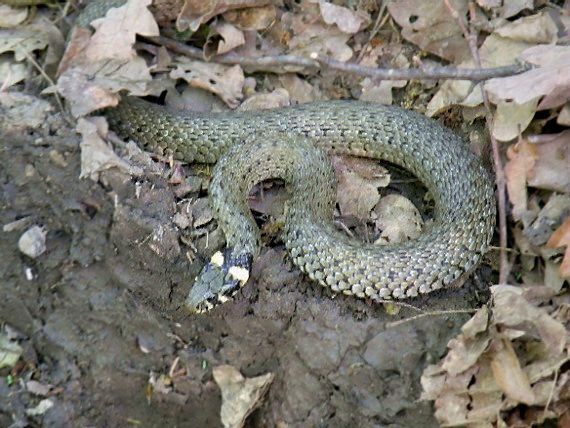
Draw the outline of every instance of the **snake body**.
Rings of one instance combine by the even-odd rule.
[[[122,136],[139,142],[144,148],[188,162],[217,163],[210,189],[211,205],[225,234],[228,250],[207,266],[193,288],[186,303],[194,309],[204,310],[226,300],[225,295],[235,291],[235,284],[247,281],[234,267],[247,270],[252,257],[259,253],[260,234],[247,205],[247,195],[253,184],[268,178],[282,178],[291,189],[292,196],[286,208],[284,242],[294,263],[313,280],[337,292],[373,300],[400,299],[432,291],[451,284],[463,274],[472,271],[488,248],[495,224],[495,209],[493,189],[488,173],[463,140],[436,122],[416,113],[397,108],[353,101],[330,101],[256,112],[205,114],[179,114],[138,99],[127,99],[106,113],[112,128]],[[419,178],[434,195],[436,206],[433,225],[416,240],[389,246],[378,246],[347,238],[333,227],[332,219],[335,200],[334,175],[326,153],[344,154],[385,160],[407,169]]]

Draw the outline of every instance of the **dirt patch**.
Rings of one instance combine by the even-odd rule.
[[[191,264],[172,219],[177,198],[165,177],[148,172],[135,179],[113,169],[105,173],[100,183],[78,178],[80,161],[79,140],[68,130],[0,136],[0,223],[7,224],[23,218],[46,229],[46,252],[34,260],[18,252],[18,240],[24,229],[0,233],[0,320],[19,340],[24,352],[17,366],[0,378],[0,426],[220,426],[220,392],[212,377],[213,366],[231,364],[248,377],[273,372],[276,377],[262,405],[249,419],[249,426],[425,426],[435,426],[430,402],[419,402],[419,376],[426,365],[438,360],[467,316],[432,316],[386,329],[386,323],[417,314],[404,308],[397,316],[386,315],[384,308],[337,296],[308,282],[289,262],[281,245],[265,249],[254,266],[253,279],[238,295],[237,299],[205,315],[188,315],[181,306],[201,265],[200,256]],[[460,289],[439,292],[410,303],[429,309],[459,309],[477,306],[483,288],[469,284]],[[54,405],[41,416],[31,416],[28,411],[46,397],[29,392],[24,385],[32,379],[51,386],[47,396]],[[168,392],[149,387],[149,378],[169,375]],[[475,274],[481,284],[488,284],[488,268]]]

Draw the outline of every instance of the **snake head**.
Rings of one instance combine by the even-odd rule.
[[[252,256],[248,254],[243,254],[234,256],[229,248],[221,252],[219,251],[215,253],[196,278],[193,286],[185,302],[185,306],[193,313],[204,313],[209,311],[218,305],[229,301],[248,280],[252,262]]]

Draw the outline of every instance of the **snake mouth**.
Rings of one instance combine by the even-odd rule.
[[[186,308],[192,313],[203,313],[208,312],[220,304],[230,301],[240,288],[247,283],[251,270],[252,258],[252,254],[245,254],[233,255],[232,249],[227,249],[222,252],[216,252],[205,266],[197,277],[185,303]]]

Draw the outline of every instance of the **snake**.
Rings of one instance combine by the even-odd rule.
[[[492,179],[479,158],[471,151],[466,141],[434,120],[415,112],[396,107],[356,101],[326,101],[252,112],[182,113],[133,97],[126,97],[116,107],[102,111],[114,131],[121,137],[134,140],[144,148],[185,162],[215,163],[212,182],[209,187],[210,205],[226,237],[226,249],[215,253],[196,278],[185,303],[190,311],[202,313],[230,300],[248,280],[254,258],[259,255],[261,246],[260,232],[247,204],[247,196],[254,185],[270,178],[282,179],[292,194],[286,205],[282,240],[293,263],[312,280],[339,293],[379,302],[416,297],[454,284],[464,275],[473,271],[489,248],[494,229],[496,212]],[[335,175],[329,159],[330,154],[341,154],[387,161],[406,169],[423,182],[435,200],[434,222],[418,238],[398,244],[382,245],[368,244],[346,236],[335,228],[333,221],[336,196]],[[126,0],[98,0],[90,2],[77,19],[78,26],[88,26],[92,20],[104,16],[108,9],[121,6]],[[41,0],[0,0],[1,3],[17,6],[46,3]]]
[[[188,163],[215,163],[209,194],[210,205],[226,239],[226,249],[215,253],[197,277],[185,303],[191,311],[201,313],[231,299],[248,280],[254,258],[259,255],[261,246],[260,232],[247,203],[248,194],[254,185],[270,178],[282,179],[291,195],[286,205],[282,238],[292,262],[312,280],[336,292],[378,302],[415,297],[454,284],[464,275],[473,271],[489,248],[495,225],[494,187],[489,173],[465,140],[435,120],[402,108],[352,100],[323,101],[267,110],[213,113],[181,113],[138,98],[126,97],[115,107],[103,111],[111,127],[119,136],[134,140],[144,149]],[[424,184],[435,200],[433,223],[418,238],[397,244],[385,245],[369,244],[347,236],[335,228],[333,220],[336,197],[335,176],[329,157],[333,153],[386,161],[408,170]]]

